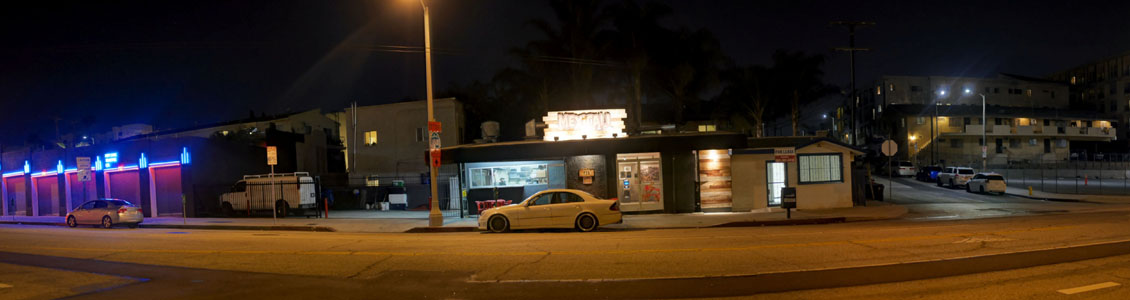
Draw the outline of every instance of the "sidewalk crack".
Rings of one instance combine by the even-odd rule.
[[[377,266],[379,264],[391,258],[392,256],[390,255],[376,261],[370,264],[364,268],[351,275],[346,277],[346,279],[352,279],[366,272],[371,270]]]
[[[547,252],[547,253],[540,257],[536,260],[531,262],[525,263],[519,263],[515,264],[508,268],[498,275],[496,276],[496,280],[502,280],[502,277],[506,275],[513,270],[519,266],[526,265],[534,265],[539,263],[552,254],[551,252]]]

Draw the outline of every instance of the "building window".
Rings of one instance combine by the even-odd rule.
[[[1058,138],[1056,147],[1059,148],[1066,148],[1068,147],[1068,143],[1066,139],[1059,139]]]
[[[999,139],[995,139],[995,153],[999,154],[1003,153],[1003,140],[998,138]]]
[[[1072,85],[1076,84],[1076,76],[1071,76],[1070,81],[1070,82]]]
[[[925,117],[917,117],[916,119],[916,123],[917,125],[921,125],[925,123],[926,119]]]
[[[1021,145],[1019,139],[1009,139],[1009,147],[1014,149],[1017,148],[1021,147]]]
[[[999,94],[999,88],[994,87],[993,89],[993,93],[995,94]]]
[[[470,168],[471,188],[512,187],[517,187],[529,185],[543,185],[548,183],[547,170],[547,164],[534,164],[530,165],[517,165],[479,168]]]
[[[1033,138],[1032,137],[1029,141],[1029,144],[1033,146],[1037,145],[1038,143],[1037,139]]]
[[[1051,140],[1049,139],[1044,139],[1044,153],[1051,153]]]
[[[877,86],[876,89],[876,95],[881,95],[881,86]]]
[[[420,127],[416,128],[416,141],[419,142],[423,142],[425,139],[426,134],[425,136],[424,128]]]
[[[1130,83],[1126,83],[1124,87],[1124,94],[1130,94]]]
[[[955,139],[950,139],[950,144],[951,148],[962,148],[963,146],[963,141],[962,139],[954,138]]]
[[[375,131],[366,131],[364,134],[365,141],[365,145],[369,146],[376,145],[378,141],[377,132]]]
[[[802,154],[798,155],[798,169],[800,180],[800,184],[839,182],[843,182],[842,173],[842,154],[837,153],[835,154]]]
[[[1031,97],[1032,95],[1032,90],[1030,89],[1028,89],[1024,92],[1026,92],[1026,96]]]
[[[698,131],[701,132],[712,132],[716,131],[716,125],[711,125],[698,125]]]
[[[373,176],[366,176],[365,181],[365,185],[368,186],[372,187],[379,186],[379,181],[380,183],[379,177]]]
[[[889,84],[889,91],[893,91],[891,92],[895,91],[895,85],[893,84]]]
[[[912,85],[911,87],[910,85],[910,90],[913,92],[921,92],[921,87]]]
[[[984,89],[984,93],[988,94],[989,93],[991,92],[991,88],[989,87],[985,87]]]

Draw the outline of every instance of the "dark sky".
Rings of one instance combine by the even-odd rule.
[[[423,54],[399,48],[422,46],[422,17],[419,3],[408,0],[327,1],[26,1],[18,6],[6,6],[0,14],[0,75],[0,143],[21,143],[32,132],[48,138],[54,136],[54,117],[64,128],[84,116],[95,116],[98,129],[126,123],[147,123],[166,129],[247,117],[249,110],[271,114],[315,108],[338,111],[351,101],[374,104],[424,96]],[[879,24],[858,31],[857,46],[875,48],[857,57],[857,77],[863,87],[879,74],[989,76],[1002,72],[1042,76],[1061,69],[1130,50],[1130,5],[1125,1],[1086,2],[1072,1],[1010,3],[1005,1],[664,1],[676,9],[671,25],[709,29],[717,35],[728,55],[743,64],[765,64],[776,48],[827,54],[826,81],[845,87],[848,83],[847,55],[830,49],[847,45],[847,31],[826,24],[833,20],[869,20]],[[437,52],[434,69],[436,89],[443,90],[452,82],[487,80],[502,66],[516,62],[506,51],[538,36],[524,21],[551,15],[545,2],[533,0],[431,0],[433,42]],[[832,105],[818,105],[812,110],[828,110]]]

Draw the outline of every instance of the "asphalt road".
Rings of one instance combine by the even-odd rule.
[[[530,298],[648,298],[740,296],[781,290],[798,281],[782,276],[800,271],[811,272],[808,283],[836,282],[849,285],[845,278],[901,280],[894,276],[908,272],[886,272],[876,269],[859,269],[851,276],[823,270],[885,266],[912,266],[917,263],[944,263],[949,259],[1052,249],[1072,245],[1126,241],[1130,234],[1130,210],[1117,206],[1103,206],[1100,211],[1071,213],[1052,212],[1004,218],[984,218],[964,220],[907,220],[802,226],[616,231],[585,233],[565,232],[401,234],[371,234],[237,231],[71,228],[0,225],[0,269],[18,265],[21,271],[0,273],[0,298],[52,298],[70,294],[78,298],[266,298]],[[69,278],[53,282],[29,278]],[[1028,258],[1022,263],[1040,263]]]
[[[1020,216],[1062,213],[1091,212],[1126,209],[1130,205],[1120,204],[1104,204],[1077,202],[1060,202],[1030,199],[1016,196],[991,194],[969,193],[963,188],[938,187],[933,183],[922,182],[909,178],[895,178],[889,182],[886,177],[877,181],[886,186],[893,186],[892,195],[887,201],[906,206],[909,213],[903,218],[909,220],[953,220]]]

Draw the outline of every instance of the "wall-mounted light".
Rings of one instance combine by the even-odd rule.
[[[182,165],[186,165],[191,163],[191,156],[189,152],[187,151],[187,147],[182,147],[182,152],[180,156],[180,161]]]
[[[26,174],[30,173],[30,165],[29,161],[25,160],[25,163],[23,167],[24,173]]]
[[[139,168],[143,169],[148,168],[148,163],[145,153],[141,153],[138,164]]]
[[[93,165],[93,171],[97,171],[102,170],[102,161],[101,156],[97,156],[94,158],[96,158],[95,162]]]
[[[63,174],[64,172],[64,168],[63,164],[61,160],[60,159],[57,163],[57,169],[56,169],[58,174]]]

